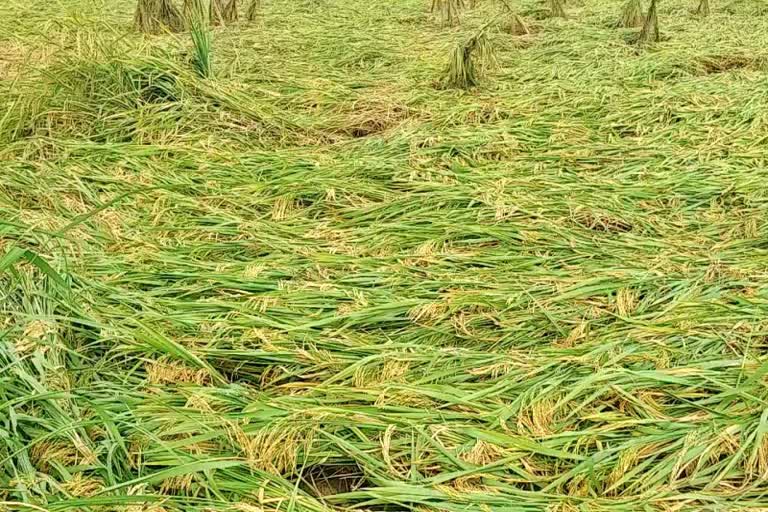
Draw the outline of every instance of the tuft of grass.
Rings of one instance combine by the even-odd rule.
[[[466,41],[456,46],[452,50],[443,76],[442,83],[445,87],[452,88],[468,89],[478,85],[485,71],[495,60],[493,47],[487,35],[487,31],[483,28],[479,33],[475,34]]]
[[[657,15],[657,0],[651,0],[650,6],[641,31],[638,36],[637,41],[638,45],[645,45],[654,43],[660,41],[660,34]]]
[[[696,14],[700,16],[705,17],[710,15],[710,7],[709,0],[700,0],[698,6],[696,10]]]
[[[555,17],[566,18],[567,16],[564,7],[564,0],[548,0],[549,12],[550,17]]]
[[[192,58],[192,64],[195,71],[201,78],[212,78],[213,74],[213,61],[212,34],[207,24],[203,23],[199,18],[192,22],[190,33],[193,45]]]
[[[627,0],[623,6],[620,17],[617,23],[617,26],[625,28],[635,28],[643,26],[645,19],[642,8],[641,0]]]
[[[184,0],[182,12],[187,28],[191,29],[195,23],[207,23],[208,12],[205,6],[205,0]]]

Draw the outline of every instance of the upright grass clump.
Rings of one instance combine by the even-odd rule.
[[[213,74],[212,35],[210,30],[202,17],[197,17],[192,19],[190,33],[193,45],[192,60],[192,65],[196,73],[202,78],[211,78]]]
[[[249,21],[255,21],[257,18],[261,9],[261,0],[251,0],[246,11],[246,19]]]
[[[567,17],[565,12],[563,0],[549,0],[549,5],[550,17],[556,17],[565,18]]]
[[[207,28],[209,23],[208,14],[202,0],[185,0],[184,7],[184,15],[186,23],[189,28],[193,46],[191,61],[193,68],[200,77],[205,78],[209,78],[213,75],[212,54],[212,36],[210,30]]]
[[[456,25],[459,21],[461,12],[465,9],[466,5],[464,0],[432,0],[431,12],[437,12],[441,18],[441,22],[445,25],[451,26]]]
[[[627,0],[622,9],[621,15],[617,25],[624,28],[632,28],[641,27],[645,20],[642,10],[641,0]]]
[[[638,36],[637,43],[641,45],[651,44],[660,40],[660,35],[657,16],[657,0],[651,0],[651,3],[641,31]]]
[[[709,0],[700,0],[699,4],[697,8],[696,13],[700,16],[707,17],[710,13],[710,9]]]
[[[443,83],[444,87],[453,88],[468,89],[478,85],[487,67],[493,63],[495,59],[493,49],[484,28],[462,44],[457,45],[451,52],[449,61],[444,73]]]
[[[206,10],[204,6],[204,0],[185,0],[183,6],[183,15],[186,25],[191,30],[196,23],[205,20],[206,16]]]

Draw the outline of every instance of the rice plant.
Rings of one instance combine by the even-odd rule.
[[[528,25],[522,17],[514,13],[507,16],[501,24],[501,30],[512,35],[518,36],[530,34],[530,29]]]
[[[138,0],[134,16],[134,25],[135,29],[142,32],[151,33],[157,32],[160,27],[160,22],[159,18],[160,12],[160,0]]]
[[[138,0],[134,16],[134,27],[141,32],[154,33],[164,30],[175,32],[180,31],[184,29],[184,21],[182,16],[178,9],[174,4],[172,0]]]
[[[461,12],[465,9],[466,5],[465,0],[432,0],[431,12],[438,13],[442,23],[445,25],[452,26],[457,24],[460,20]]]
[[[710,12],[710,9],[709,0],[700,0],[700,1],[696,10],[696,13],[700,16],[704,17],[709,16]]]
[[[209,16],[212,24],[216,25],[233,23],[237,21],[239,17],[238,10],[238,0],[210,0],[210,12]]]
[[[226,23],[225,14],[227,7],[227,0],[210,0],[209,15],[209,19],[211,24],[216,25],[220,25]]]
[[[184,28],[184,21],[182,16],[178,9],[173,2],[173,0],[159,0],[158,18],[161,25],[171,31],[176,32],[182,31]]]
[[[637,43],[641,45],[646,45],[660,41],[660,35],[657,16],[657,0],[652,0],[641,31],[638,36]]]
[[[208,13],[205,7],[205,0],[184,0],[183,8],[182,12],[187,26],[190,30],[195,23],[207,23],[207,19]]]
[[[249,21],[255,21],[258,17],[261,10],[261,0],[250,0],[246,12],[246,19]]]
[[[208,0],[183,6],[189,25],[199,12],[204,35],[150,37],[127,28],[124,0],[3,1],[0,11],[0,417],[0,509],[21,512],[719,512],[768,510],[768,255],[763,127],[768,104],[763,76],[768,33],[755,0],[730,1],[715,23],[676,21],[678,42],[638,56],[603,25],[617,21],[623,0],[577,2],[579,22],[545,24],[543,33],[517,40],[490,27],[473,43],[477,22],[502,2],[482,4],[454,30],[439,30],[424,0],[271,0],[263,3],[259,30],[210,29]],[[532,24],[543,1],[516,2],[495,21],[501,29],[516,14]],[[481,86],[469,91],[438,88],[449,52],[460,42],[452,74],[457,87]],[[486,34],[503,69],[486,89],[492,59],[480,59]],[[699,0],[683,0],[672,9],[694,11]]]
[[[495,57],[492,45],[487,36],[486,30],[482,29],[463,43],[458,45],[452,49],[448,63],[445,69],[442,82],[445,87],[467,89],[478,85],[487,68],[493,65]]]
[[[552,17],[556,17],[567,18],[566,13],[564,7],[564,0],[548,0],[549,10],[549,15]]]
[[[222,14],[223,19],[225,23],[232,23],[237,22],[239,18],[238,7],[238,0],[229,0],[224,6]]]
[[[198,75],[202,78],[211,78],[213,74],[212,34],[207,25],[198,18],[192,22],[190,33],[193,45],[192,60],[193,67]]]
[[[190,34],[192,42],[192,50],[190,58],[192,66],[198,76],[202,78],[211,78],[213,74],[212,36],[211,32],[208,28],[209,23],[208,16],[209,14],[205,8],[203,0],[185,0],[183,9],[185,19],[190,30]]]
[[[645,18],[643,14],[641,0],[627,0],[622,8],[621,15],[617,24],[619,27],[628,28],[633,28],[640,27],[643,25]]]

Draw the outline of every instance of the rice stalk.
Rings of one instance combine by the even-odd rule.
[[[486,30],[482,28],[480,32],[470,38],[465,42],[453,48],[442,80],[445,87],[452,88],[468,89],[478,85],[486,69],[496,61],[492,45],[486,34]]]
[[[431,11],[433,13],[437,12],[439,14],[442,24],[448,26],[453,26],[459,23],[461,13],[466,7],[465,0],[432,0]]]
[[[622,8],[621,15],[617,25],[623,28],[633,28],[640,27],[643,25],[645,18],[642,9],[641,0],[627,0]]]
[[[239,18],[238,7],[238,0],[230,0],[224,7],[223,14],[222,12],[224,23],[233,23],[237,22]]]
[[[526,35],[530,34],[530,30],[527,24],[522,17],[517,14],[506,0],[500,0],[505,11],[503,14],[497,17],[502,31],[513,35]],[[491,20],[488,24],[489,26],[497,21]]]
[[[212,35],[211,31],[205,23],[199,18],[192,22],[190,34],[193,43],[192,62],[193,68],[201,78],[211,78],[213,74]]]
[[[260,13],[261,9],[261,0],[250,0],[246,12],[246,19],[249,21],[255,21],[258,17]]]
[[[172,32],[177,32],[184,29],[184,21],[182,16],[178,9],[174,4],[172,0],[138,0],[134,16],[134,26],[136,30],[147,33],[157,33],[163,30],[168,30]]]
[[[696,10],[696,14],[700,16],[705,17],[710,15],[710,9],[709,0],[700,0],[700,1]]]
[[[212,25],[220,25],[226,23],[225,16],[225,12],[227,8],[226,0],[210,0],[209,11],[209,20]]]
[[[201,0],[186,0],[184,6],[185,18],[190,28],[190,35],[192,42],[191,64],[197,75],[202,78],[211,78],[213,75],[212,34],[209,28],[206,10]]]
[[[172,0],[159,0],[158,20],[162,26],[173,32],[178,32],[184,30],[184,20],[179,10],[175,5]]]
[[[657,0],[652,0],[641,31],[638,36],[637,43],[640,45],[646,45],[660,41],[660,35],[657,16]]]
[[[549,8],[549,16],[554,17],[567,18],[566,13],[564,7],[564,0],[548,0]]]
[[[182,13],[187,26],[190,30],[197,23],[207,23],[207,10],[205,9],[204,0],[184,0]]]
[[[510,13],[505,18],[501,25],[501,30],[512,35],[518,36],[530,34],[530,29],[524,19],[516,13]]]
[[[134,28],[138,31],[149,33],[154,33],[159,31],[160,0],[138,0],[134,16]]]

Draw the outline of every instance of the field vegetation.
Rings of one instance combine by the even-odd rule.
[[[259,1],[7,0],[0,5],[0,510],[59,512],[326,512],[701,511],[768,510],[768,174],[766,170],[768,5],[760,0],[265,0]]]

